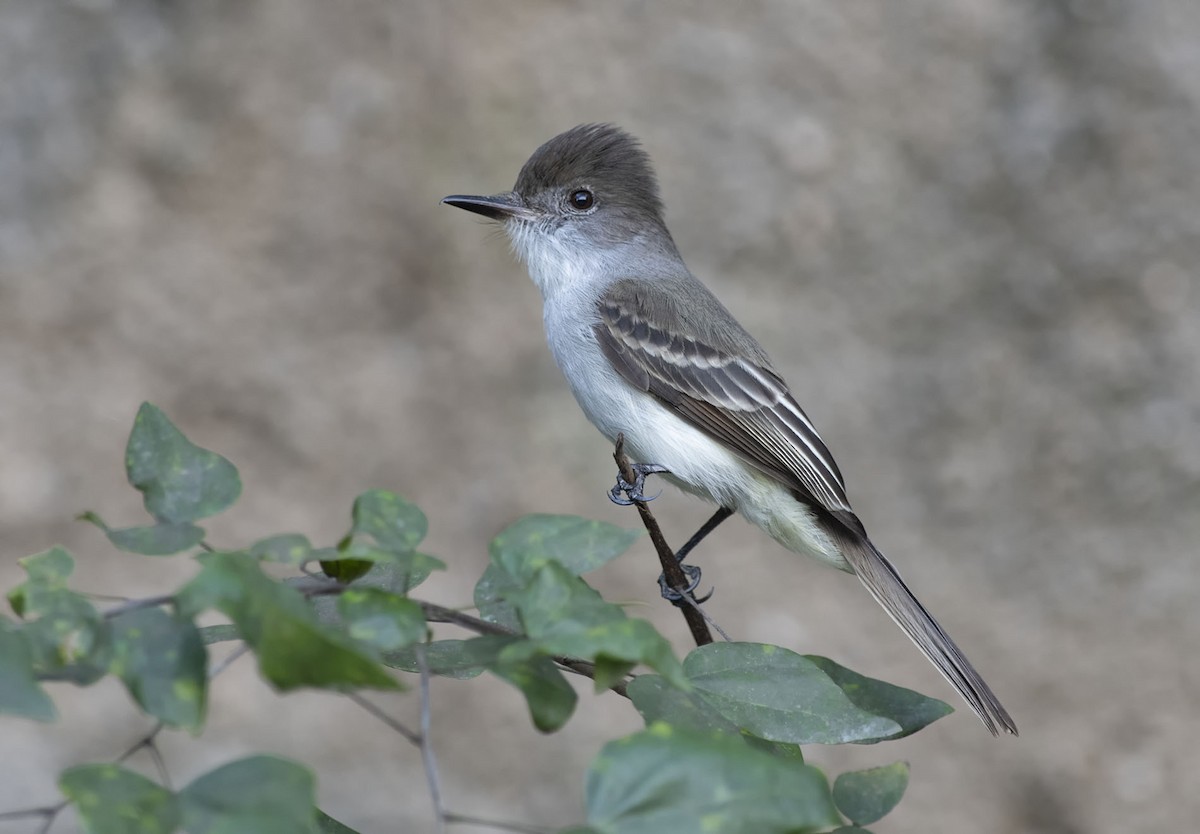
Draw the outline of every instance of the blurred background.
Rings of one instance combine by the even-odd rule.
[[[535,146],[580,121],[615,121],[641,138],[659,169],[670,226],[689,265],[766,345],[840,461],[859,515],[1006,702],[1023,735],[993,741],[966,708],[901,743],[811,752],[831,772],[907,759],[914,769],[908,797],[875,831],[1077,832],[1188,829],[1197,822],[1200,484],[1200,5],[1192,0],[880,0],[651,3],[249,0],[7,0],[0,12],[0,583],[19,582],[18,558],[61,542],[78,557],[78,588],[140,597],[172,588],[191,573],[190,561],[119,556],[74,514],[91,508],[116,525],[142,523],[139,496],[124,484],[122,449],[139,402],[153,400],[196,442],[233,459],[246,481],[243,501],[209,525],[213,542],[231,547],[286,530],[329,544],[346,528],[352,496],[371,486],[394,488],[430,515],[428,550],[451,564],[420,596],[465,606],[494,534],[528,511],[575,513],[637,527],[635,514],[610,505],[611,449],[579,414],[543,343],[539,296],[491,226],[437,202],[444,194],[505,191]],[[162,742],[176,783],[253,750],[270,750],[314,765],[325,810],[365,832],[433,830],[418,753],[341,697],[272,694],[243,659],[216,683],[205,737],[170,734]],[[583,771],[601,743],[641,723],[622,699],[582,692],[577,718],[559,735],[538,736],[515,689],[484,680],[435,682],[434,734],[448,807],[463,813],[558,826],[581,819]],[[725,525],[697,557],[716,593],[706,609],[737,639],[777,642],[960,703],[852,578],[799,560],[738,520]],[[118,686],[54,689],[65,719],[50,728],[0,718],[0,810],[53,801],[59,768],[117,755],[146,728]],[[645,540],[592,581],[688,647],[683,621],[658,600],[656,560]],[[678,544],[709,514],[705,505],[668,491],[653,507]],[[377,699],[411,721],[415,697]]]

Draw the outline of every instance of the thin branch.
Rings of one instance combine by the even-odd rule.
[[[427,621],[454,624],[483,635],[520,636],[517,632],[500,625],[448,608],[427,602],[417,601],[421,607]]]
[[[731,641],[730,636],[719,625],[716,621],[701,608],[698,602],[694,599],[692,595],[688,594],[682,596],[683,601],[694,608],[699,615],[704,618],[707,624],[719,633],[723,640],[727,642]]]
[[[565,656],[556,656],[552,659],[562,670],[595,680],[595,668],[593,663]],[[631,675],[629,679],[609,686],[609,690],[623,697],[629,698],[627,687],[635,676]]]
[[[17,820],[40,817],[45,818],[42,827],[39,831],[43,834],[49,829],[58,815],[66,806],[67,802],[62,802],[56,805],[12,811],[0,812],[0,821]]]
[[[386,713],[378,706],[355,692],[345,692],[349,699],[374,717],[399,734],[416,747],[420,747],[422,739],[420,734],[411,730],[403,724]]]
[[[429,622],[449,623],[454,624],[479,634],[506,636],[523,636],[516,632],[507,628],[458,611],[427,602],[417,601]],[[565,656],[555,656],[554,661],[566,670],[594,680],[595,676],[594,664],[586,661]],[[625,689],[627,681],[610,686],[611,691],[628,698]]]
[[[552,834],[556,829],[546,827],[492,820],[454,813],[448,812],[444,816],[448,823],[455,824],[488,827],[507,831],[518,832],[518,834]]]
[[[210,669],[208,675],[209,682],[214,679],[250,650],[248,644],[243,643],[232,651]]]
[[[415,645],[415,655],[420,675],[419,681],[420,707],[420,750],[436,818],[436,829],[440,834],[444,834],[447,822],[441,792],[436,760],[431,741],[431,712],[429,692],[430,673],[425,653],[425,643]]]
[[[143,749],[150,755],[161,780],[166,787],[171,788],[171,782],[165,761],[156,743],[157,737],[166,726],[160,720],[145,734],[112,761],[122,763]],[[46,819],[37,834],[47,834],[58,816],[68,805],[70,801],[64,800],[54,805],[0,813],[0,820],[25,818],[42,816]],[[244,643],[209,670],[207,677],[211,682],[234,662],[248,651],[248,646]],[[148,605],[141,607],[153,607]]]
[[[132,599],[103,612],[103,618],[110,620],[133,611],[157,607],[173,603],[175,599],[175,595],[162,595],[136,599]]]
[[[663,572],[668,586],[684,597],[691,597],[688,591],[689,581],[674,553],[667,542],[658,524],[645,501],[633,501],[659,557]],[[696,606],[679,606],[697,646],[712,643],[713,639],[704,617]],[[628,457],[624,452],[624,436],[619,434],[617,438],[613,457],[624,480],[630,484],[637,480]]]
[[[152,729],[144,735],[123,753],[114,759],[114,763],[122,763],[130,758],[142,749],[153,744],[157,735],[164,727],[164,723],[160,721],[155,723]]]

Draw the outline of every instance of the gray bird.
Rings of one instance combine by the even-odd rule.
[[[805,554],[857,576],[872,596],[955,688],[992,733],[1018,733],[1015,724],[987,684],[870,539],[847,499],[844,481],[834,459],[763,348],[687,269],[665,224],[657,183],[647,155],[631,136],[610,125],[594,124],[575,127],[543,144],[523,166],[513,191],[490,196],[449,195],[443,202],[500,221],[543,297],[545,330],[552,353],[586,416],[610,441],[623,433],[629,453],[682,489],[743,515],[790,551]]]

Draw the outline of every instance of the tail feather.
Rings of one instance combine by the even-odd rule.
[[[962,652],[910,590],[894,567],[866,536],[847,531],[848,535],[842,536],[843,554],[865,587],[896,623],[960,694],[994,736],[1002,729],[1013,736],[1018,733],[1015,723],[993,692]]]

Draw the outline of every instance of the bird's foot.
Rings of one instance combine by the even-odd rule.
[[[670,472],[667,468],[657,464],[633,463],[630,466],[635,475],[633,483],[626,481],[619,471],[616,483],[609,491],[609,497],[612,502],[621,506],[630,506],[638,502],[647,502],[655,499],[659,495],[647,496],[643,493],[646,477],[652,474],[658,474]]]
[[[701,569],[695,565],[682,564],[680,565],[688,580],[688,587],[681,592],[670,586],[665,575],[660,575],[658,580],[662,597],[677,606],[684,603],[685,598],[690,597],[698,604],[705,602],[712,596],[712,590],[702,598],[696,598],[693,591],[699,586],[701,579]]]

